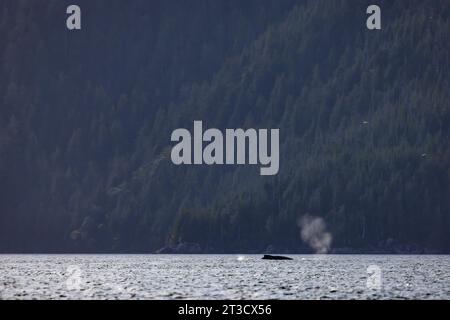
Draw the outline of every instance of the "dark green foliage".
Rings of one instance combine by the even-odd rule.
[[[381,1],[383,30],[371,32],[365,28],[367,1],[340,0],[282,1],[79,1],[83,13],[82,31],[70,32],[65,28],[65,9],[69,1],[7,1],[0,3],[0,176],[0,251],[61,251],[150,252],[168,243],[195,242],[214,252],[257,251],[272,245],[284,248],[303,249],[297,220],[305,214],[322,216],[333,236],[335,247],[370,248],[390,239],[438,251],[450,251],[450,4],[445,1]],[[191,128],[193,120],[203,120],[204,126],[222,128],[280,128],[280,175],[262,178],[255,167],[205,166],[178,167],[170,163],[170,132],[179,127]]]

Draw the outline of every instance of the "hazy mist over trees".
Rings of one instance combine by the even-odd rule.
[[[382,10],[382,30],[371,31],[366,28],[366,7],[374,1],[332,0],[275,0],[111,1],[1,0],[0,11],[0,252],[152,252],[168,244],[197,243],[203,252],[261,252],[270,247],[302,252],[309,250],[303,238],[299,221],[305,216],[319,217],[332,237],[331,248],[384,249],[395,245],[405,251],[450,252],[450,1],[377,1]],[[260,176],[257,166],[175,166],[170,160],[170,133],[177,128],[192,128],[193,120],[201,120],[208,128],[280,128],[280,169],[277,176]],[[66,27],[66,7],[74,2],[82,8],[82,30],[69,32]]]

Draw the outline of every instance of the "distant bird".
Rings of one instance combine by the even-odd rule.
[[[362,124],[367,125],[368,123],[368,121],[363,121]]]
[[[428,155],[425,153],[424,153],[420,156],[425,157]]]

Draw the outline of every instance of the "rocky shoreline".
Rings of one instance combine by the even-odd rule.
[[[229,252],[224,250],[202,245],[198,243],[186,242],[183,242],[171,245],[167,245],[155,251],[154,254],[225,254],[229,253],[234,254],[240,253],[244,254],[314,254],[315,252],[308,248],[303,246],[295,248],[273,245],[269,245],[262,249],[246,250]],[[388,240],[382,241],[375,246],[370,246],[362,248],[340,247],[333,248],[329,250],[328,254],[445,254],[446,252],[424,248],[414,244],[405,244],[393,239],[386,239]]]

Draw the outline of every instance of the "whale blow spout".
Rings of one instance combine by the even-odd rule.
[[[265,255],[261,258],[267,260],[293,260],[292,258],[284,256]]]

